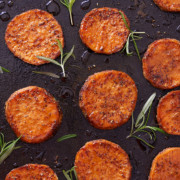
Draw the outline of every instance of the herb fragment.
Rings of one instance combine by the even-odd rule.
[[[1,66],[0,67],[0,73],[3,74],[3,72],[11,72],[9,70]]]
[[[120,15],[121,15],[124,22],[127,28],[129,29],[130,33],[128,37],[127,41],[122,51],[120,52],[124,52],[126,49],[126,53],[129,57],[130,56],[134,53],[132,52],[130,52],[129,47],[129,43],[130,39],[132,39],[134,46],[135,49],[139,59],[141,60],[140,54],[138,48],[136,41],[137,40],[139,40],[143,38],[137,35],[141,34],[145,34],[145,32],[140,32],[132,31],[128,25],[128,24],[125,18],[123,13],[120,11],[119,10]]]
[[[33,73],[45,75],[55,78],[59,78],[61,77],[55,74],[50,72],[46,72],[36,71],[32,71]]]
[[[76,167],[72,167],[71,169],[66,171],[64,170],[63,169],[63,173],[67,180],[73,180],[74,179],[73,176],[74,173],[75,180],[78,180],[77,175],[75,168]]]
[[[20,137],[15,140],[5,143],[7,142],[4,142],[4,136],[1,132],[0,135],[0,164],[14,151],[12,150],[18,149],[21,147],[16,147],[15,148],[16,144],[20,138]]]
[[[65,135],[59,138],[58,138],[57,142],[60,142],[65,140],[68,139],[77,137],[77,135],[75,134],[67,134],[69,135]]]
[[[74,25],[72,15],[72,7],[75,2],[75,0],[60,0],[61,3],[65,6],[66,6],[69,12],[70,17],[71,25]]]
[[[62,74],[64,78],[66,76],[65,71],[65,66],[64,68],[66,61],[67,63],[67,61],[71,56],[75,58],[74,53],[73,55],[74,49],[74,45],[72,48],[69,53],[65,53],[64,55],[63,50],[63,48],[61,42],[59,40],[55,40],[57,41],[57,46],[58,44],[61,54],[61,56],[60,63],[55,60],[53,60],[53,59],[41,56],[37,56],[38,59],[39,57],[39,59],[47,61],[52,63],[56,65],[61,67],[62,71]],[[42,72],[41,73],[42,75]]]
[[[143,107],[136,120],[135,122],[132,114],[132,122],[131,131],[129,136],[126,137],[128,138],[133,137],[141,141],[147,145],[148,146],[152,148],[154,148],[154,146],[153,146],[147,142],[143,139],[138,136],[134,135],[137,133],[141,133],[142,132],[148,134],[151,140],[153,139],[155,142],[156,138],[156,133],[154,132],[159,131],[161,133],[167,134],[163,130],[157,127],[148,126],[147,124],[149,119],[151,110],[152,104],[156,96],[156,93],[153,93],[149,98]],[[148,114],[146,119],[145,115],[148,110]]]

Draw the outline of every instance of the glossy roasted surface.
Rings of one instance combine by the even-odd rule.
[[[34,86],[31,86],[24,88],[17,91],[12,94],[6,103],[5,111],[7,120],[13,130],[17,136],[17,137],[22,136],[21,139],[22,140],[28,143],[39,143],[44,141],[48,139],[55,133],[61,122],[62,117],[62,113],[59,109],[58,105],[56,101],[45,89]]]
[[[47,165],[33,164],[27,164],[25,165],[20,167],[12,170],[12,171],[9,172],[5,179],[6,180],[58,180],[58,178],[54,171],[48,166]]]
[[[100,139],[101,140],[97,140],[91,141],[87,143],[80,149],[76,155],[75,161],[75,165],[78,178],[78,180],[96,180],[94,179],[101,180],[99,179],[106,180],[130,180],[131,174],[131,170],[132,168],[127,154],[120,146],[116,144],[106,140]]]
[[[48,63],[49,62],[41,60],[36,57],[37,56],[43,56],[54,59],[58,57],[60,53],[58,46],[52,44],[56,43],[56,39],[60,40],[63,46],[64,46],[64,42],[63,33],[61,27],[54,17],[52,15],[45,11],[37,9],[33,9],[16,16],[15,17],[8,25],[6,31],[5,36],[5,40],[8,47],[15,56],[30,64],[37,65]]]
[[[160,127],[169,134],[176,135],[180,135],[180,90],[176,90],[178,91],[172,91],[168,93],[168,94],[161,98],[161,99],[158,106],[157,111],[157,120],[159,124]]]
[[[175,39],[161,39],[156,41],[149,45],[147,50],[142,60],[143,64],[143,73],[146,79],[154,86],[161,89],[171,89],[179,86],[180,84],[180,41],[179,41]]]
[[[180,12],[180,0],[154,0],[154,1],[161,9],[165,11],[169,11]]]
[[[168,148],[159,153],[154,159],[152,165],[149,177],[149,180],[179,180],[180,178],[180,148],[178,147],[171,147],[173,148]]]
[[[107,71],[103,71],[90,76],[89,77],[81,89],[80,94],[79,100],[79,104],[85,116],[90,122],[94,127],[101,129],[112,129],[122,125],[128,121],[134,110],[136,104],[137,98],[137,89],[135,83],[130,76],[125,73],[118,71],[112,70]]]
[[[104,8],[100,8],[91,10],[90,12],[86,14],[81,23],[80,29],[79,31],[81,39],[85,45],[89,47],[92,50],[97,53],[107,54],[111,54],[120,51],[123,47],[126,42],[128,36],[130,31],[129,31],[124,22],[121,15],[120,14],[118,9],[105,7]],[[123,11],[121,11],[124,15],[129,26],[129,21]]]

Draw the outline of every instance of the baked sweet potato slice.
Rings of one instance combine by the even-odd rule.
[[[18,168],[14,169],[8,173],[5,179],[6,180],[58,180],[58,178],[54,171],[48,166],[47,165],[33,164],[28,164],[23,166],[22,166]]]
[[[100,8],[91,10],[90,12],[86,14],[81,23],[80,29],[79,31],[82,42],[88,47],[96,53],[109,54],[115,53],[121,50],[125,44],[127,40],[128,36],[130,32],[128,28],[126,26],[123,20],[121,15],[119,14],[119,10],[114,8],[110,8],[104,7],[105,8]],[[129,21],[123,11],[121,11],[124,15],[126,20],[129,25]]]
[[[180,84],[180,41],[173,39],[160,39],[150,44],[142,60],[143,64],[143,73],[146,79],[154,86],[161,89],[171,89],[179,86]]]
[[[155,4],[157,4],[160,8],[162,10],[167,11],[180,12],[180,0],[154,0]]]
[[[86,81],[81,89],[79,99],[79,105],[86,118],[87,118],[94,127],[101,129],[112,129],[122,125],[127,122],[135,108],[136,103],[137,99],[137,89],[135,83],[130,76],[123,72],[112,70],[103,71],[90,76]]]
[[[51,137],[56,131],[60,124],[62,119],[62,113],[55,99],[44,89],[39,87],[34,86],[30,86],[25,88],[24,88],[17,91],[13,93],[7,101],[6,104],[5,111],[7,120],[13,130],[18,137],[22,135],[21,140],[22,140],[28,143],[39,143],[44,141]]]
[[[171,147],[173,148],[168,148],[159,153],[154,159],[152,165],[149,177],[149,180],[179,180],[180,178],[180,148],[178,147]]]
[[[78,180],[130,180],[131,174],[131,170],[132,168],[127,154],[120,146],[116,144],[106,140],[100,139],[101,140],[97,140],[91,141],[85,144],[77,153],[75,159],[75,165],[78,178]]]
[[[176,135],[180,135],[180,90],[176,90],[178,91],[173,91],[169,93],[162,98],[161,99],[158,105],[157,112],[157,120],[159,124],[160,127],[169,134]]]
[[[64,39],[62,29],[58,22],[56,20],[52,15],[45,11],[37,9],[33,9],[16,16],[8,25],[6,31],[5,36],[5,40],[7,45],[10,50],[15,56],[28,63],[35,65],[39,65],[43,64],[48,63],[48,61],[44,61],[37,58],[36,56],[43,56],[54,59],[58,57],[60,55],[60,51],[57,45],[52,45],[55,43],[58,38],[64,47]]]

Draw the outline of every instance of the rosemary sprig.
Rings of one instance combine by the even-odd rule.
[[[11,141],[6,143],[4,140],[4,136],[1,132],[0,135],[0,164],[14,151],[12,150],[18,149],[21,147],[16,147],[16,144],[20,138],[20,137],[15,140]]]
[[[156,133],[154,132],[158,131],[162,133],[166,134],[163,130],[157,127],[148,126],[147,124],[149,119],[151,110],[152,104],[156,96],[156,93],[153,93],[147,101],[143,107],[136,120],[135,122],[132,114],[132,123],[130,135],[126,137],[128,138],[133,137],[141,141],[147,145],[148,146],[152,148],[154,148],[154,146],[153,146],[147,142],[143,139],[138,136],[134,135],[137,133],[142,133],[140,132],[147,133],[152,141],[152,138],[155,142],[156,138]],[[145,115],[148,110],[148,114],[146,119]]]
[[[46,72],[36,71],[32,71],[33,73],[45,75],[55,78],[59,78],[61,77],[55,74],[50,72]]]
[[[67,180],[73,180],[73,175],[74,173],[75,180],[78,180],[77,175],[75,168],[75,166],[73,167],[69,170],[65,171],[64,169],[63,172],[63,173]]]
[[[67,134],[69,135],[65,135],[57,139],[57,142],[60,142],[68,139],[77,137],[77,135],[75,134]]]
[[[132,52],[130,52],[129,47],[130,38],[133,42],[134,46],[134,47],[138,56],[139,59],[141,60],[140,54],[138,48],[136,41],[137,40],[139,40],[143,38],[137,35],[141,34],[145,34],[145,32],[140,32],[132,31],[128,25],[128,24],[125,18],[123,13],[120,11],[118,12],[120,13],[125,24],[128,29],[129,29],[130,33],[128,37],[127,41],[122,51],[123,53],[126,49],[126,53],[129,57],[130,56],[134,53]]]
[[[65,6],[66,6],[69,12],[71,25],[74,25],[73,21],[72,12],[72,7],[75,2],[75,0],[60,0],[61,3]]]
[[[3,72],[11,72],[9,70],[1,66],[0,67],[0,73],[3,74]]]
[[[67,61],[71,56],[75,58],[74,53],[73,55],[74,49],[74,45],[72,48],[69,53],[65,53],[64,55],[63,50],[63,48],[61,42],[59,40],[55,40],[57,41],[57,46],[58,44],[61,54],[61,56],[60,63],[50,58],[45,57],[41,56],[37,56],[37,58],[50,62],[56,65],[61,67],[63,76],[64,77],[66,76],[65,71],[65,66],[64,68],[66,61],[67,63]],[[42,74],[44,72],[37,72]],[[47,76],[47,73],[46,74]]]

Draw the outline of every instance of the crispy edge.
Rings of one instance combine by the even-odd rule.
[[[31,12],[35,11],[44,12],[46,13],[54,19],[54,21],[56,21],[60,28],[62,32],[62,47],[64,47],[64,38],[62,28],[60,24],[58,22],[54,17],[54,16],[47,12],[43,10],[37,9],[32,9],[28,11],[27,11],[15,16],[9,23],[6,29],[5,34],[5,40],[6,44],[9,49],[14,55],[15,56],[27,63],[32,65],[36,65],[37,66],[50,63],[50,62],[42,60],[41,61],[40,63],[39,61],[37,62],[38,61],[31,63],[31,62],[26,60],[26,58],[22,57],[23,56],[17,54],[16,51],[13,50],[13,49],[8,42],[8,41],[9,27],[13,21],[15,21],[17,17],[18,17],[25,14],[30,11],[30,12],[33,11]],[[55,55],[49,58],[54,59],[55,59],[60,56],[61,52],[60,54],[60,49],[58,52],[54,54]]]
[[[179,3],[179,7],[175,8],[176,7],[172,7],[172,8],[167,5],[166,6],[166,2],[165,4],[163,0],[153,0],[154,2],[161,10],[171,12],[180,12],[180,5]]]
[[[172,89],[179,86],[180,85],[176,85],[169,87],[162,85],[161,85],[155,83],[150,79],[152,79],[149,74],[150,73],[146,73],[148,72],[147,68],[145,68],[145,61],[149,58],[149,54],[151,54],[154,46],[156,46],[160,43],[164,41],[169,41],[180,44],[180,41],[176,40],[177,39],[163,38],[165,39],[160,39],[153,42],[148,46],[147,51],[146,51],[142,60],[143,72],[143,74],[146,79],[147,80],[155,87],[161,89]]]
[[[126,153],[124,149],[122,149],[119,145],[107,140],[103,139],[99,139],[97,140],[93,140],[88,142],[82,147],[80,149],[77,153],[75,159],[75,163],[74,163],[77,174],[78,176],[77,167],[77,161],[82,157],[79,154],[87,148],[89,149],[89,146],[96,144],[98,145],[105,144],[111,145],[114,149],[118,149],[122,153],[124,154],[125,158],[127,158],[128,162],[129,172],[129,178],[128,176],[129,180],[130,180],[132,171],[132,167],[130,162],[128,154]],[[107,152],[109,151],[108,149]]]
[[[180,90],[175,90],[177,91],[172,91],[168,93],[160,99],[159,103],[157,107],[157,113],[156,117],[159,125],[163,130],[169,134],[174,135],[180,135],[179,133],[174,133],[170,131],[167,131],[161,124],[162,119],[160,118],[161,108],[163,102],[166,101],[167,97],[168,99],[169,97],[170,96],[174,93],[180,93]]]
[[[28,169],[35,168],[39,168],[39,172],[41,169],[48,169],[50,172],[51,170],[51,172],[55,179],[53,180],[58,180],[58,178],[56,174],[49,166],[42,164],[26,164],[26,165],[16,168],[10,171],[6,176],[5,180],[11,180],[11,175],[12,177],[11,173],[12,175],[15,171],[16,173],[16,170],[23,170],[21,171],[25,170],[28,171]]]
[[[28,140],[22,135],[21,140],[28,143],[40,143],[45,141],[49,139],[57,132],[58,128],[60,125],[62,121],[62,117],[63,117],[62,111],[59,105],[54,97],[43,88],[42,88],[35,86],[29,86],[24,88],[23,88],[14,92],[9,98],[6,102],[5,105],[5,115],[8,122],[10,126],[18,138],[19,137],[21,136],[21,135],[17,129],[16,126],[12,126],[10,120],[9,116],[8,105],[9,101],[13,100],[18,95],[28,90],[30,91],[34,89],[37,89],[42,91],[43,92],[55,102],[57,106],[57,108],[59,112],[59,119],[55,124],[54,123],[52,128],[49,132],[42,136],[39,136],[30,140]]]
[[[105,7],[101,8],[95,8],[91,10],[91,11],[86,14],[81,22],[80,28],[79,31],[80,37],[82,41],[87,47],[91,49],[89,45],[87,44],[82,35],[83,34],[85,33],[82,33],[83,31],[84,24],[87,24],[86,19],[88,19],[88,15],[89,16],[95,12],[93,11],[101,10],[103,9],[107,11],[107,10],[112,9],[114,11],[121,11],[119,12],[123,13],[124,16],[129,27],[130,27],[130,22],[126,15],[122,10],[118,10],[117,8],[110,8]],[[101,54],[105,54],[109,55],[115,53],[119,51],[123,48],[125,44],[130,33],[130,32],[127,28],[128,33],[127,34],[126,41],[125,40],[123,44],[122,42],[122,47],[119,47],[121,48],[115,50],[110,53],[107,53],[103,52],[103,53],[100,51],[96,51],[92,50],[95,52]]]
[[[178,147],[170,147],[165,149],[159,153],[158,154],[153,160],[150,171],[149,178],[148,180],[155,180],[153,179],[152,178],[153,174],[154,174],[157,162],[159,159],[159,158],[164,156],[170,152],[175,150],[179,150],[180,152],[180,148]]]
[[[84,104],[82,99],[83,95],[83,93],[87,90],[85,89],[89,86],[87,86],[87,82],[90,81],[93,76],[100,73],[113,72],[119,72],[128,77],[129,77],[134,84],[136,88],[135,87],[136,91],[135,104],[134,102],[133,107],[132,109],[134,110],[136,106],[138,94],[138,90],[134,81],[129,75],[123,72],[114,70],[107,70],[99,72],[98,72],[94,74],[89,76],[86,80],[82,87],[81,88],[79,95],[79,104],[81,111],[82,109],[83,114],[88,121],[89,121],[92,126],[98,129],[107,130],[109,130],[119,127],[128,122],[129,118],[132,116],[133,110],[132,112],[128,117],[125,122],[122,122],[116,125],[110,127],[104,128],[97,125],[92,121],[91,120],[88,116],[84,107]]]

